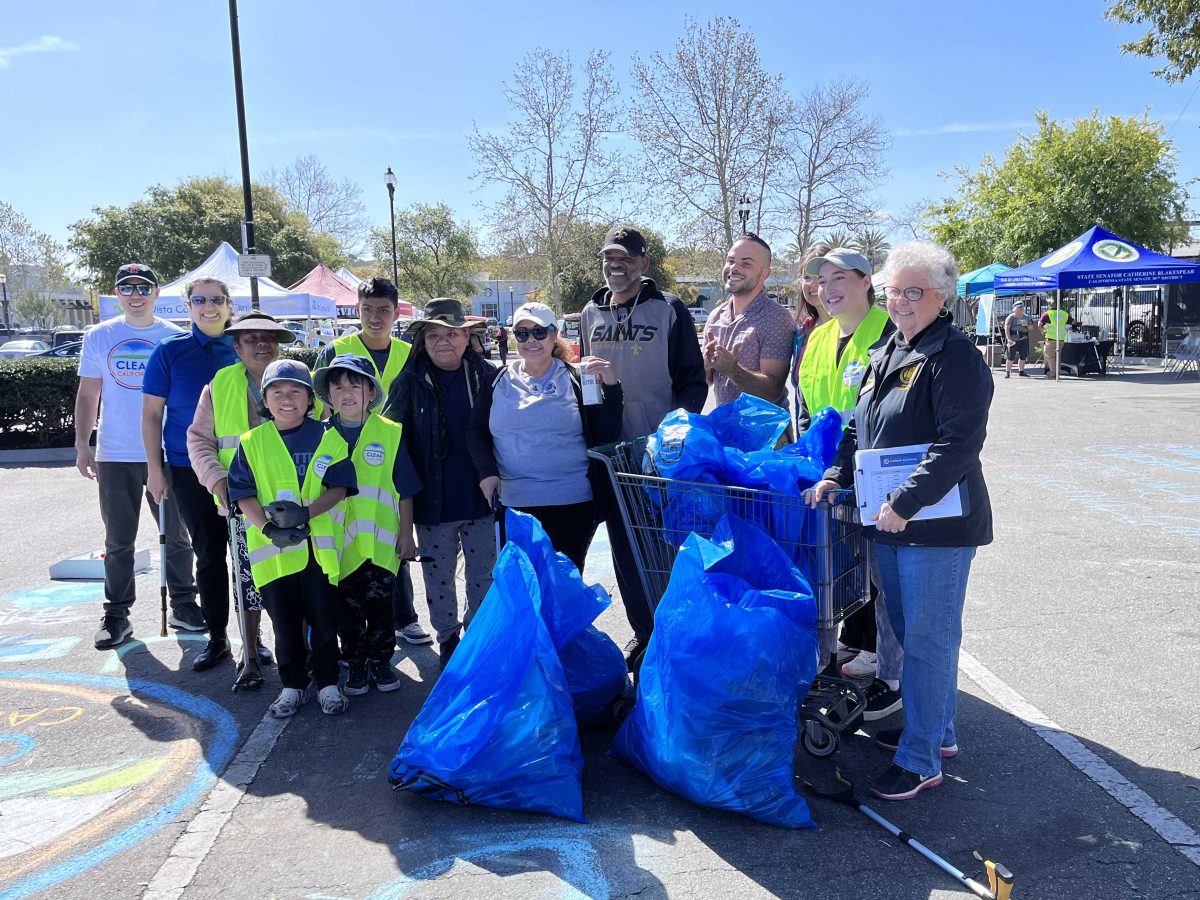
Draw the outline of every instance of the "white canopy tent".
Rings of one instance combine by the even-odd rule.
[[[233,299],[234,315],[251,309],[250,279],[238,275],[237,252],[226,242],[222,242],[211,256],[192,271],[161,287],[160,295],[155,307],[155,314],[161,318],[178,321],[189,319],[188,301],[183,292],[186,284],[197,277],[208,276],[221,280],[227,285]],[[276,318],[336,318],[336,304],[332,298],[316,294],[292,292],[266,277],[259,277],[258,282],[260,309]],[[101,295],[100,300],[100,319],[105,320],[122,314],[118,297]]]

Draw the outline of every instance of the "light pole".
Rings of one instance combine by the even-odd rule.
[[[389,165],[385,174],[385,183],[388,190],[391,222],[391,247],[393,274],[393,284],[398,287],[398,274],[394,204],[394,195],[397,179]]]
[[[7,274],[0,274],[0,291],[2,291],[2,300],[4,311],[4,322],[6,333],[6,338],[11,336],[11,327],[9,317],[9,301],[7,295]]]
[[[510,321],[515,311],[514,296],[514,289],[512,285],[508,285],[508,291],[510,295],[510,307],[509,317]],[[515,328],[515,321],[511,323]]]
[[[238,125],[245,219],[245,225],[243,239],[243,254],[256,254],[255,222],[254,223],[245,110],[244,101],[237,6],[236,0],[229,0],[229,9],[236,105]],[[259,310],[259,294],[257,277],[252,276],[250,280],[251,296],[251,306],[253,310]]]
[[[751,202],[748,196],[742,195],[737,202],[737,213],[739,218],[741,229],[741,233],[747,233],[748,221],[751,210]]]

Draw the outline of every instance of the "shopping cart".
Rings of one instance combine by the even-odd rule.
[[[594,448],[588,454],[607,468],[645,593],[652,606],[656,606],[666,590],[678,550],[690,532],[710,539],[717,523],[726,513],[742,518],[771,535],[809,582],[816,602],[819,660],[818,673],[801,707],[801,744],[812,756],[825,757],[835,753],[841,735],[858,729],[866,701],[857,683],[841,676],[836,667],[836,636],[838,623],[870,601],[869,550],[850,491],[838,491],[810,510],[803,496],[714,484],[660,478],[646,452],[646,437],[634,441]]]

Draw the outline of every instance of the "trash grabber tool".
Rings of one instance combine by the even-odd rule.
[[[159,556],[160,578],[160,607],[161,611],[160,632],[160,637],[167,637],[168,599],[166,534],[165,525],[165,497],[158,505]]]
[[[988,860],[984,862],[990,887],[985,887],[958,869],[864,804],[860,803],[854,793],[854,785],[839,770],[835,770],[837,779],[844,787],[831,791],[818,789],[808,781],[804,782],[805,787],[817,796],[846,805],[858,810],[939,867],[983,900],[1010,900],[1013,886],[1013,874],[1001,864]]]
[[[505,510],[500,501],[498,492],[493,497],[491,507],[495,522],[495,531],[496,553],[498,557],[505,542],[504,520]]]
[[[262,678],[257,656],[257,634],[252,641],[248,636],[245,605],[239,561],[235,513],[230,509],[227,515],[228,540],[238,625],[242,648],[240,665],[232,688],[235,693],[244,686],[249,687],[253,684],[257,687],[261,686]]]

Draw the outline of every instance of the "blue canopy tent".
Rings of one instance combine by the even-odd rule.
[[[1179,259],[1154,252],[1125,240],[1098,225],[1091,228],[1063,247],[1039,259],[993,277],[996,288],[1020,291],[1055,291],[1055,307],[1061,306],[1061,290],[1188,282],[1200,282],[1200,263]],[[1128,292],[1123,292],[1123,301],[1128,311]],[[1122,339],[1122,357],[1125,351],[1125,343]]]
[[[976,334],[989,334],[989,346],[994,323],[994,302],[996,294],[1005,294],[1020,293],[1020,291],[997,291],[994,284],[995,276],[1004,272],[1011,271],[1011,267],[999,262],[995,262],[960,276],[957,283],[957,297],[962,298],[978,298],[976,313]]]

